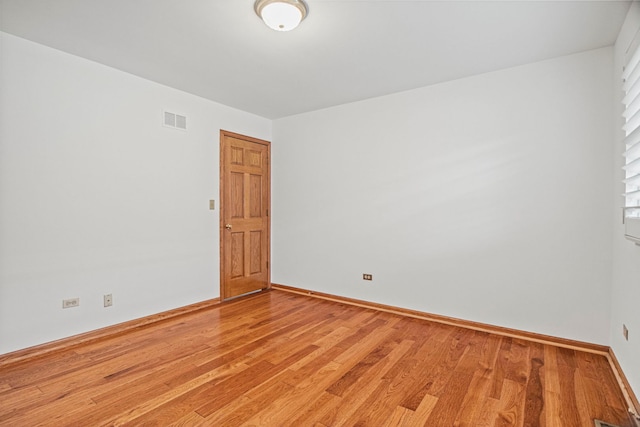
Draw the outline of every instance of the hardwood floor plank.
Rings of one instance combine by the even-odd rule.
[[[558,373],[560,385],[560,415],[564,423],[568,426],[575,426],[577,427],[581,425],[580,415],[577,404],[576,387],[575,389],[576,381],[575,375],[576,371],[575,364],[571,358],[569,358],[565,351],[558,351]],[[570,359],[572,363],[565,363]]]
[[[419,405],[427,394],[437,397],[439,397],[453,373],[455,367],[464,353],[467,344],[473,335],[475,331],[467,330],[455,330],[455,332],[444,345],[434,347],[434,353],[429,359],[433,362],[429,365],[425,366],[425,371],[420,373],[420,380],[416,385],[418,388],[407,396],[400,405],[408,409],[416,410]]]
[[[12,426],[61,425],[72,425],[73,417],[79,414],[93,411],[96,407],[95,403],[88,397],[72,393],[66,395],[48,396],[39,401],[35,404],[24,406],[6,415],[0,413],[0,425]]]
[[[540,369],[544,364],[540,358],[531,359],[531,370],[529,374],[529,380],[527,384],[524,406],[524,426],[527,427],[540,425],[540,422],[544,405],[544,396],[542,392],[542,380],[540,377]]]
[[[485,402],[489,399],[488,395],[488,391],[491,384],[491,370],[485,369],[474,373],[461,404],[461,408],[456,417],[455,425],[464,426],[475,426],[476,420],[480,418],[480,410],[485,406]]]
[[[220,384],[220,395],[213,401],[199,407],[197,411],[200,415],[206,418],[216,411],[223,407],[228,403],[260,384],[281,372],[287,369],[289,365],[314,351],[317,347],[310,345],[291,355],[279,364],[275,365],[265,360],[259,362],[246,371],[239,375],[230,378]],[[254,366],[258,369],[253,370]]]
[[[385,374],[381,376],[377,386],[363,402],[350,418],[345,423],[345,425],[382,425],[390,417],[401,401],[405,396],[405,392],[406,384],[412,382],[408,367],[412,367],[413,363],[408,365],[404,363],[408,358],[412,356],[412,350],[416,348],[416,342],[408,340],[403,340],[400,345],[408,349],[398,359]]]
[[[506,359],[509,366],[505,378],[519,383],[526,384],[529,372],[529,361],[530,363],[529,355],[531,344],[522,340],[517,339],[513,339],[511,345],[509,353]]]
[[[608,412],[606,415],[604,407],[593,406],[593,403],[598,401],[600,397],[598,392],[590,387],[592,380],[584,376],[581,371],[577,370],[576,373],[576,403],[581,412],[581,422],[584,423],[594,418],[602,420],[610,418]]]
[[[221,383],[229,379],[240,381],[265,367],[257,364],[252,367],[242,363],[224,365],[209,373],[203,375],[182,385],[148,399],[144,404],[137,405],[128,411],[118,411],[113,419],[108,419],[107,424],[116,424],[143,425],[159,420],[163,422],[168,423],[177,418],[182,418],[190,412],[196,412],[204,418],[206,418],[196,410],[218,396]],[[84,419],[82,423],[89,423],[92,421]]]
[[[494,424],[495,427],[522,426],[524,421],[524,398],[526,394],[526,386],[519,381],[505,379],[501,397],[497,409],[497,415]]]
[[[271,396],[271,401],[255,412],[254,416],[248,420],[246,424],[253,425],[287,425],[295,418],[308,409],[308,403],[306,399],[310,396],[322,394],[324,389],[340,375],[341,365],[334,362],[329,362],[312,375],[299,382],[285,393]],[[298,372],[290,371],[292,375],[288,376],[282,380],[289,384],[296,382],[290,378]],[[319,414],[311,412],[315,417]]]
[[[2,368],[2,382],[8,384],[14,389],[18,389],[26,385],[37,383],[58,377],[63,376],[91,363],[91,360],[70,350],[68,353],[62,354],[55,358],[44,358],[40,360],[34,365],[20,363],[22,364],[13,365],[6,368]]]
[[[558,368],[556,354],[556,348],[551,346],[544,346],[544,366],[543,370],[544,392],[544,418],[547,427],[556,427],[561,426],[560,421],[560,386]]]
[[[328,387],[326,391],[340,397],[351,387],[365,375],[369,369],[373,368],[377,363],[386,358],[395,346],[393,342],[386,342],[379,346],[369,353],[360,361],[348,371],[338,380]]]
[[[544,354],[542,344],[531,345],[530,356],[530,368],[526,387],[524,409],[524,419],[523,423],[524,427],[533,427],[540,426],[544,421],[543,411],[544,405],[544,389],[542,375],[544,374],[541,372],[544,368]]]
[[[409,420],[411,416],[414,412],[405,408],[400,406],[396,406],[393,412],[390,416],[382,425],[389,426],[403,426],[408,425]]]
[[[310,366],[310,370],[314,368],[308,364],[312,361],[319,358],[332,360],[347,350],[336,345],[336,344],[352,333],[348,328],[339,327],[332,333],[313,342],[317,349],[313,352],[298,361],[290,366],[289,369],[293,371],[301,371],[298,377],[303,378],[307,374],[307,370],[302,370],[306,366]]]
[[[325,425],[316,420],[327,418],[331,418],[330,413],[335,411],[335,408],[339,405],[341,398],[330,393],[323,391],[314,398],[308,399],[307,404],[301,408],[300,412],[292,417],[286,424],[293,426]]]
[[[227,408],[224,412],[225,416],[219,419],[209,418],[206,420],[217,426],[236,426],[241,425],[250,419],[249,425],[279,425],[274,422],[278,414],[274,411],[272,406],[269,411],[263,409],[269,407],[273,400],[288,393],[294,387],[282,381],[272,381],[268,386],[263,388],[260,393],[253,393],[253,396],[244,395],[250,398],[242,405],[233,409]],[[294,412],[286,411],[289,419]],[[285,404],[281,409],[288,409]],[[256,414],[261,415],[256,418]]]
[[[502,337],[494,335],[488,335],[480,351],[477,368],[473,373],[473,377],[462,402],[462,409],[458,415],[457,422],[460,426],[474,426],[480,416],[480,409],[485,406],[485,402],[489,399],[489,393],[493,378],[495,366],[502,340]]]
[[[501,402],[497,399],[488,396],[479,409],[479,411],[475,421],[472,425],[474,427],[494,427],[498,418],[498,408]]]
[[[212,426],[362,426],[496,427],[500,426],[581,427],[592,425],[593,416],[623,427],[633,427],[615,376],[605,356],[408,317],[282,291],[271,291],[174,317],[101,340],[94,340],[27,361],[0,367],[0,426]]]
[[[357,386],[342,391],[341,398],[338,402],[338,406],[326,416],[319,420],[321,423],[334,426],[349,425],[354,425],[347,422],[355,414],[359,418],[368,416],[370,408],[366,408],[362,406],[365,401],[377,388],[380,382],[388,370],[408,351],[412,344],[410,341],[404,341],[400,343],[394,342],[395,344],[385,358],[379,360],[367,370],[362,372],[362,376],[358,379]]]
[[[198,414],[194,412],[191,412],[183,417],[169,424],[164,424],[168,427],[193,427],[198,426],[203,424],[206,420]]]
[[[490,398],[499,399],[502,393],[502,388],[504,384],[505,375],[508,375],[509,363],[508,359],[512,344],[513,339],[509,337],[506,337],[501,340],[501,345],[497,361],[496,360],[494,379],[490,393]]]
[[[0,422],[14,417],[27,408],[39,405],[43,398],[43,392],[36,386],[29,386],[18,389],[6,390],[0,394]]]
[[[472,380],[473,376],[467,373],[454,371],[444,390],[438,394],[439,399],[429,416],[427,420],[427,424],[437,426],[453,425],[462,408],[462,403]]]
[[[377,334],[381,333],[378,329],[388,324],[388,321],[383,318],[387,316],[380,316],[380,318],[375,318],[360,328],[352,328],[352,334],[348,336],[335,345],[346,350],[346,351],[335,359],[339,363],[351,363],[355,365],[358,362],[376,346],[377,346],[381,340]],[[389,329],[385,329],[382,333],[389,336],[394,332]],[[397,320],[393,323],[397,323],[398,319]]]
[[[429,422],[428,420],[439,399],[436,396],[426,395],[422,400],[416,409],[412,414],[410,414],[405,423],[406,426],[430,426]]]

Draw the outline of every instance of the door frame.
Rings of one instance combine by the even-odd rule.
[[[219,254],[220,280],[219,286],[220,302],[229,299],[225,293],[225,247],[224,243],[225,231],[225,199],[224,195],[227,190],[227,184],[225,181],[226,163],[224,150],[225,148],[225,137],[230,137],[241,140],[266,146],[267,152],[267,170],[266,177],[268,181],[267,210],[267,228],[266,232],[268,241],[267,246],[267,286],[266,290],[271,288],[271,261],[270,257],[271,241],[271,156],[271,142],[269,141],[256,138],[221,129],[219,136],[219,164],[220,168],[219,175],[219,228],[220,250]]]

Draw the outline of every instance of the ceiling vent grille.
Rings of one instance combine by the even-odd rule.
[[[163,125],[167,127],[173,128],[185,131],[187,130],[187,118],[186,116],[166,111],[163,111]]]

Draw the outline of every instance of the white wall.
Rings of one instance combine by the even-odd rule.
[[[621,129],[623,122],[622,116],[623,106],[621,102],[623,94],[621,76],[626,51],[640,27],[640,3],[634,2],[630,9],[615,46],[614,89],[614,141],[612,145],[614,170],[613,208],[613,289],[612,293],[611,346],[637,396],[640,397],[640,248],[624,238],[624,231],[621,219],[621,209],[623,202],[621,195],[624,191],[622,166],[624,162],[622,155],[625,147],[621,142],[625,136]],[[623,323],[629,330],[629,341],[624,340],[622,333]]]
[[[276,120],[273,126],[273,282],[539,333],[603,344],[609,343],[611,262],[612,114],[612,47],[468,78],[398,94]],[[362,273],[373,273],[373,282],[362,281]]]
[[[0,116],[0,354],[33,345],[219,296],[219,252],[218,211],[208,211],[208,199],[219,199],[219,129],[223,129],[271,140],[271,121],[208,101],[143,79],[6,34],[1,33]],[[162,109],[188,115],[188,133],[162,127]],[[62,310],[62,299],[80,297],[80,307]],[[113,293],[114,307],[102,308],[102,294]]]

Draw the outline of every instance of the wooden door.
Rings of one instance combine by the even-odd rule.
[[[221,301],[240,295],[270,287],[270,222],[269,218],[270,200],[270,142],[264,141],[221,130],[220,139],[221,152],[220,157],[221,172],[220,189],[221,211],[220,215],[221,267]]]

